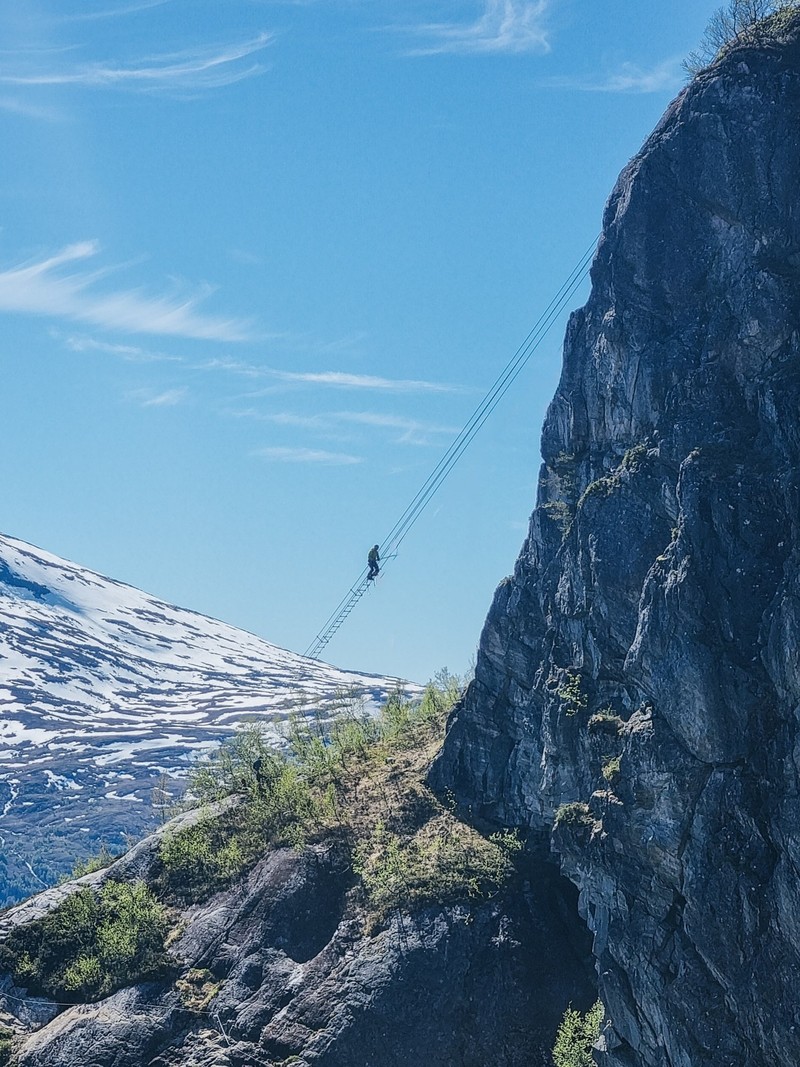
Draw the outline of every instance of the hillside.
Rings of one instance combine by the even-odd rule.
[[[191,761],[226,737],[242,719],[254,714],[273,723],[273,736],[279,740],[277,727],[293,712],[326,717],[344,695],[355,693],[373,708],[397,686],[397,680],[343,671],[279,648],[258,637],[199,614],[169,604],[17,540],[0,535],[0,795],[1,825],[0,904],[50,884],[102,841],[114,851],[158,822],[159,814],[151,803],[154,787],[176,796]]]
[[[280,1065],[399,1067],[428,1062],[441,1067],[548,1067],[556,1025],[570,1000],[588,1006],[593,994],[586,939],[572,934],[562,921],[572,889],[554,873],[531,881],[522,848],[514,834],[488,839],[455,817],[447,800],[438,800],[423,782],[456,691],[430,687],[417,705],[393,697],[376,722],[346,713],[334,723],[325,746],[314,729],[295,734],[291,761],[269,760],[257,733],[242,734],[220,762],[206,767],[207,806],[176,819],[108,868],[39,895],[0,917],[0,1005],[19,1067],[269,1067]],[[265,759],[260,778],[252,773],[255,752]]]

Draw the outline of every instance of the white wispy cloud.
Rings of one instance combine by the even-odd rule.
[[[185,388],[175,388],[158,392],[153,392],[144,390],[140,390],[132,394],[133,398],[137,400],[143,407],[172,407],[180,404],[188,397],[188,390]]]
[[[228,250],[228,257],[233,261],[246,266],[260,267],[264,265],[265,261],[263,256],[241,248],[232,248]]]
[[[0,65],[0,84],[19,87],[60,86],[131,89],[141,91],[178,90],[195,91],[222,87],[263,72],[264,66],[257,62],[249,63],[243,62],[266,48],[274,39],[270,33],[260,33],[256,37],[234,44],[198,50],[163,54],[143,58],[131,63],[95,62],[59,69],[9,70],[7,64]]]
[[[182,402],[187,397],[187,389],[180,388],[166,391],[157,394],[144,402],[144,406],[150,407],[153,406],[161,407],[168,406],[174,406]]]
[[[344,337],[327,340],[308,334],[292,330],[275,330],[268,332],[259,332],[259,339],[264,342],[269,342],[273,350],[313,356],[317,358],[334,355],[349,354],[361,345],[366,335],[360,331]],[[254,378],[276,376],[276,371],[264,365],[232,358],[228,356],[221,356],[199,362],[193,369],[208,371],[222,371],[241,376]]]
[[[193,366],[191,369],[199,371],[218,371],[244,377],[253,378],[263,377],[265,373],[264,368],[245,361],[239,360],[225,356],[223,357],[215,357]]]
[[[549,87],[587,92],[621,93],[640,94],[676,91],[685,81],[681,57],[671,57],[649,68],[642,67],[630,62],[623,63],[620,68],[601,77],[563,77],[548,79],[544,84]]]
[[[172,2],[172,0],[138,0],[138,2],[112,7],[106,7],[95,10],[87,10],[77,13],[58,15],[54,16],[54,20],[67,23],[100,20],[126,16],[159,7]]]
[[[350,352],[362,347],[368,336],[365,331],[357,331],[351,334],[332,340],[311,340],[306,342],[312,350],[321,355],[345,352]]]
[[[135,334],[169,335],[203,340],[240,341],[251,339],[249,324],[233,319],[223,319],[202,313],[198,306],[212,291],[207,285],[191,296],[151,296],[139,290],[99,292],[96,284],[108,272],[67,269],[69,265],[95,257],[100,252],[97,241],[85,241],[68,246],[50,258],[0,271],[0,311],[67,318],[114,330]]]
[[[475,20],[468,23],[449,22],[420,24],[412,29],[414,33],[429,39],[430,43],[410,50],[411,55],[429,55],[446,53],[476,54],[549,52],[550,46],[545,19],[551,0],[483,0],[483,13]]]
[[[101,341],[95,338],[77,335],[66,337],[65,344],[70,350],[76,352],[98,352],[119,357],[127,361],[143,363],[160,362],[183,362],[181,357],[148,350],[138,346],[123,344],[117,344]]]
[[[341,453],[298,447],[288,447],[274,446],[260,449],[252,454],[262,459],[274,462],[321,464],[333,465],[349,465],[361,463],[363,458],[345,453]]]
[[[441,383],[412,379],[392,379],[369,375],[362,375],[336,371],[312,372],[293,372],[274,370],[268,372],[279,381],[328,386],[346,389],[359,389],[392,392],[435,392],[440,393],[461,392],[460,387]]]
[[[340,435],[343,426],[359,426],[393,431],[393,439],[400,444],[425,445],[433,443],[431,439],[452,435],[459,431],[456,427],[434,424],[401,416],[375,412],[338,411],[312,415],[289,412],[263,412],[253,408],[227,411],[228,415],[237,418],[247,418],[275,425],[309,430],[324,435]]]
[[[323,416],[317,415],[302,415],[288,412],[272,413],[266,414],[251,411],[236,413],[248,417],[255,417],[260,421],[266,422],[276,425],[326,432],[330,430],[332,426],[330,420]]]
[[[332,418],[337,421],[398,432],[397,443],[419,445],[429,445],[432,437],[448,436],[457,433],[458,429],[454,427],[433,424],[406,418],[400,416],[369,412],[338,412],[333,414]]]

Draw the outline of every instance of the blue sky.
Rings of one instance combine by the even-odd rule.
[[[600,227],[603,205],[616,177],[682,84],[680,61],[698,43],[715,3],[696,0],[450,0],[446,3],[392,0],[20,0],[0,7],[0,373],[2,377],[2,531],[302,652],[364,565],[367,549],[392,526]],[[441,665],[464,672],[473,656],[495,585],[513,566],[534,500],[541,423],[559,371],[563,321],[558,324],[405,542],[401,554],[325,652],[339,666],[426,679]]]

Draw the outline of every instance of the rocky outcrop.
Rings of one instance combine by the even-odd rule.
[[[473,818],[551,838],[564,871],[580,890],[580,911],[594,935],[594,952],[607,1021],[597,1060],[607,1067],[778,1067],[800,1062],[800,653],[800,15],[775,40],[732,48],[678,97],[644,147],[622,174],[607,206],[588,304],[569,321],[560,386],[547,414],[537,506],[514,574],[498,588],[482,637],[474,682],[454,718],[433,780],[454,790]]]
[[[574,940],[564,919],[564,887],[557,878],[522,879],[497,898],[397,912],[386,923],[370,932],[352,892],[355,879],[348,852],[331,841],[298,851],[274,850],[233,887],[174,915],[176,935],[169,949],[177,968],[171,979],[126,988],[93,1005],[57,1006],[44,999],[31,1000],[5,980],[0,989],[0,1004],[16,1015],[18,1067],[272,1067],[400,1067],[426,1062],[442,1067],[546,1067],[556,1025],[569,999],[588,1005],[595,994],[587,964],[588,945]],[[108,871],[86,876],[79,885],[96,884],[104,879],[153,878],[157,865],[157,839],[148,841]],[[77,886],[51,890],[7,915],[5,925],[39,916]]]

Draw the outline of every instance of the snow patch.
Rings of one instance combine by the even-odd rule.
[[[81,791],[84,787],[66,776],[57,774],[46,768],[44,772],[48,787],[52,787],[58,791]]]

